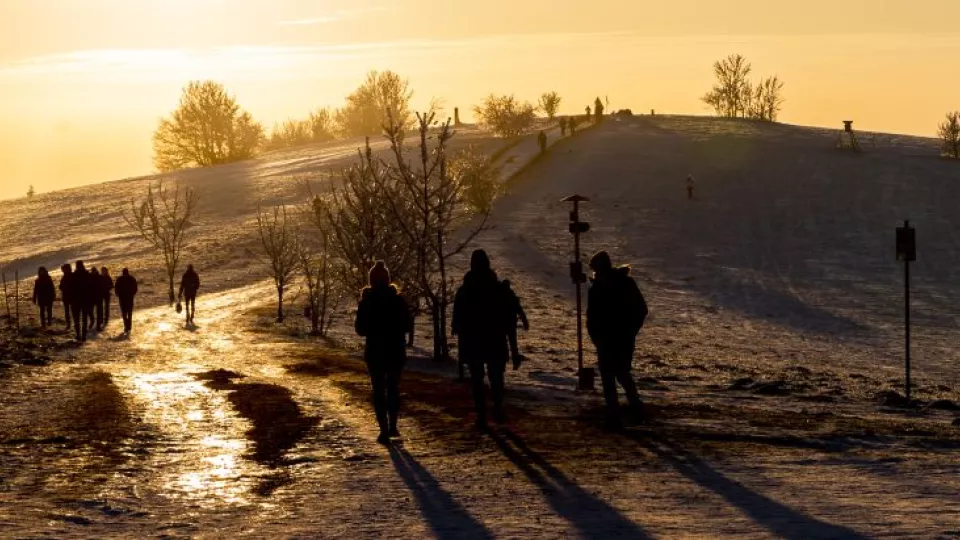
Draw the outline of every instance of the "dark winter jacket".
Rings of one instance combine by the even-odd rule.
[[[491,270],[477,272],[470,270],[465,276],[462,284],[455,296],[452,323],[452,329],[459,339],[459,352],[461,360],[468,362],[505,363],[508,359],[507,331],[510,318],[511,306],[497,277],[496,273]],[[515,315],[512,324],[516,325]]]
[[[114,281],[111,276],[107,273],[100,273],[99,280],[99,292],[101,299],[108,299],[115,287]]]
[[[615,344],[632,343],[642,326],[648,313],[646,302],[635,281],[629,274],[629,267],[621,267],[598,274],[594,279],[588,293],[587,318],[587,330],[596,347]]]
[[[74,304],[82,308],[92,306],[97,296],[97,292],[99,288],[96,277],[86,270],[81,268],[74,271],[70,281],[70,286],[73,305]]]
[[[413,319],[407,303],[400,295],[394,285],[387,286],[368,287],[363,290],[356,317],[355,328],[358,335],[366,338],[365,359],[368,363],[373,363],[382,366],[404,362],[406,358],[406,334],[413,332]]]
[[[525,328],[529,325],[527,317],[519,298],[511,287],[504,281],[502,285],[507,307],[506,322],[508,330],[515,329],[518,318]]]
[[[138,281],[131,275],[122,275],[117,278],[115,285],[115,291],[119,301],[122,303],[128,302],[132,302],[138,291]]]
[[[74,291],[73,282],[73,275],[72,270],[68,273],[64,273],[61,279],[58,287],[60,291],[62,302],[69,305],[73,302],[73,289]]]
[[[35,281],[33,293],[33,302],[38,305],[43,306],[53,305],[56,297],[56,289],[53,281],[49,274],[41,274]]]
[[[197,296],[197,293],[200,287],[200,279],[196,271],[190,269],[185,272],[182,277],[179,290],[179,294],[187,297],[188,298],[193,298]]]

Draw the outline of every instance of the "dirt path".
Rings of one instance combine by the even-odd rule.
[[[802,538],[894,533],[921,537],[958,530],[957,466],[936,436],[915,444],[879,434],[860,441],[866,430],[896,430],[896,424],[803,414],[774,413],[758,404],[740,405],[730,400],[695,403],[660,394],[652,399],[658,416],[648,426],[617,436],[591,429],[597,400],[571,395],[559,404],[532,386],[517,388],[511,396],[511,424],[487,436],[471,432],[466,388],[448,379],[418,373],[416,361],[405,382],[404,442],[389,450],[376,445],[362,364],[353,359],[247,327],[242,314],[269,299],[267,287],[254,286],[201,299],[197,328],[186,329],[169,309],[152,309],[139,315],[135,335],[128,341],[112,337],[117,325],[64,362],[12,375],[4,395],[0,452],[0,524],[8,537],[48,533],[57,536],[263,536],[290,535],[473,538],[530,536],[599,538],[729,534]],[[750,427],[779,425],[775,433]],[[729,429],[736,416],[743,425]]]

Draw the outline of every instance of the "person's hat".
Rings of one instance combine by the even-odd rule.
[[[372,287],[389,285],[391,281],[390,273],[385,265],[384,261],[377,261],[373,267],[369,272],[369,283]]]
[[[482,271],[489,270],[491,266],[489,258],[485,251],[481,249],[478,249],[472,252],[470,266],[472,271]]]
[[[606,251],[599,251],[590,259],[589,266],[595,271],[600,271],[612,269],[612,262],[609,255]]]

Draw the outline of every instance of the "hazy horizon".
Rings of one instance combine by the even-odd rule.
[[[829,3],[819,0],[797,7],[768,6],[756,0],[725,3],[691,2],[678,6],[650,2],[596,1],[585,11],[572,1],[513,3],[495,0],[478,5],[457,5],[429,0],[328,2],[294,0],[231,2],[216,0],[194,3],[178,0],[158,4],[112,0],[11,0],[0,7],[0,84],[4,88],[0,111],[0,199],[22,196],[31,184],[40,192],[152,173],[151,135],[159,118],[175,108],[183,84],[194,79],[213,79],[222,82],[265,127],[323,106],[337,107],[369,70],[391,69],[409,79],[417,108],[438,97],[470,119],[472,106],[489,93],[509,93],[533,102],[541,92],[556,90],[564,97],[561,113],[578,113],[598,95],[609,96],[612,107],[672,114],[709,114],[699,99],[712,84],[711,62],[727,54],[742,53],[752,62],[757,76],[778,74],[786,83],[782,122],[833,127],[850,118],[859,129],[931,136],[945,112],[960,108],[955,89],[960,77],[949,69],[960,50],[960,33],[950,27],[960,6],[943,0]]]

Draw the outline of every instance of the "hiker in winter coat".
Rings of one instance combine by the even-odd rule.
[[[107,267],[102,267],[100,273],[100,288],[99,286],[100,298],[99,300],[102,305],[102,322],[101,329],[106,327],[109,322],[110,314],[110,306],[112,298],[112,292],[114,289],[114,281]]]
[[[98,332],[103,324],[102,280],[99,271],[94,265],[90,270],[89,285],[89,299],[91,314],[95,314],[95,321],[91,315],[90,327],[89,330],[93,330],[94,326]]]
[[[647,305],[635,281],[629,274],[629,266],[614,268],[608,255],[604,250],[591,257],[590,268],[595,272],[589,292],[586,318],[588,333],[596,348],[604,396],[608,411],[608,420],[613,428],[620,425],[617,381],[623,387],[630,405],[636,414],[643,408],[631,372],[636,338],[648,313]]]
[[[72,275],[72,268],[68,263],[61,266],[62,276],[59,284],[59,288],[64,311],[64,315],[66,326],[68,330],[72,327],[71,323],[72,297],[72,287],[71,283]]]
[[[45,267],[39,267],[38,276],[35,281],[32,299],[33,303],[39,307],[41,328],[45,328],[52,323],[53,306],[56,295],[56,289],[53,281]]]
[[[505,279],[501,284],[507,307],[507,315],[506,325],[507,335],[510,347],[512,361],[514,370],[519,369],[523,359],[518,347],[517,326],[517,320],[519,319],[525,331],[529,331],[529,323],[526,315],[523,309],[519,298],[511,287],[510,281]]]
[[[390,437],[400,437],[397,425],[399,412],[399,383],[402,370],[406,361],[406,335],[413,333],[413,319],[408,305],[391,282],[390,273],[381,260],[369,271],[369,286],[363,289],[354,326],[358,335],[366,338],[364,357],[371,380],[374,409],[380,432],[377,442],[388,445]]]
[[[504,374],[509,354],[507,339],[507,325],[509,307],[496,274],[491,268],[489,258],[483,250],[475,250],[471,258],[471,269],[466,274],[455,298],[452,322],[452,333],[458,337],[460,357],[469,367],[473,397],[476,411],[476,426],[480,429],[486,429],[486,403],[484,379],[484,368],[487,370],[494,406],[494,420],[499,423],[506,420],[503,408],[504,386]]]
[[[195,312],[195,303],[200,285],[200,279],[197,273],[194,269],[193,265],[188,265],[186,272],[183,274],[179,288],[178,298],[183,298],[185,302],[184,309],[186,313],[186,323],[193,323]]]
[[[129,335],[132,330],[132,320],[134,305],[134,298],[138,291],[138,282],[130,273],[128,269],[124,268],[121,275],[116,281],[115,286],[115,290],[119,305],[124,326],[124,332]]]
[[[91,275],[86,269],[83,261],[76,261],[76,267],[71,276],[70,282],[71,298],[71,308],[77,342],[86,342],[88,329],[92,320],[93,293],[94,285]]]

